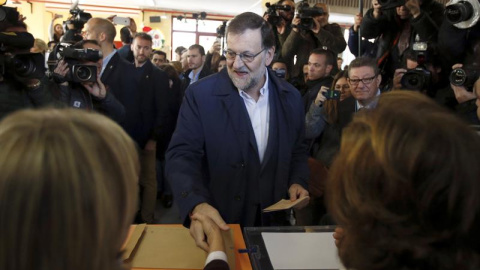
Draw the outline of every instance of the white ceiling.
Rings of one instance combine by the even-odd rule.
[[[93,5],[117,7],[130,7],[142,9],[175,11],[188,12],[204,12],[212,14],[227,15],[233,16],[246,11],[251,11],[257,13],[262,13],[262,0],[79,0],[79,5],[81,9],[83,5]],[[54,0],[54,2],[73,2],[70,0]]]
[[[183,13],[191,13],[206,12],[208,19],[208,14],[213,15],[223,15],[234,16],[243,12],[248,11],[254,12],[260,15],[264,13],[264,1],[260,0],[47,0],[29,0],[39,2],[45,1],[47,9],[51,9],[60,8],[67,9],[71,6],[73,2],[79,2],[79,7],[87,11],[104,12],[111,14],[116,14],[120,16],[132,16],[132,12],[137,15],[141,10],[155,10],[164,11],[176,15],[180,15]],[[329,21],[344,24],[353,24],[353,15],[335,13],[331,12]],[[269,2],[275,2],[278,0],[272,0]]]

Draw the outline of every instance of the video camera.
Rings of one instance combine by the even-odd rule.
[[[324,15],[326,12],[320,7],[310,7],[307,1],[303,0],[305,1],[300,2],[298,7],[297,9],[297,13],[296,17],[300,18],[300,23],[297,25],[292,25],[292,27],[295,27],[301,30],[309,30],[313,28],[314,26],[314,17]]]
[[[86,61],[97,62],[102,59],[102,55],[101,51],[93,49],[81,49],[73,48],[67,44],[61,43],[56,46],[51,54],[52,56],[48,63],[50,69],[53,70],[58,63],[58,61],[63,59],[68,65],[70,68],[70,72],[63,79],[70,82],[97,82],[97,65],[87,65],[81,63]]]
[[[78,8],[78,5],[75,5],[70,11],[71,16],[69,20],[66,21],[67,24],[73,24],[75,29],[82,29],[87,21],[93,17],[90,13],[87,13],[82,10]]]
[[[220,25],[216,28],[217,38],[224,38],[225,36],[226,31],[226,27],[227,21],[223,21],[221,25]]]
[[[292,9],[292,7],[288,5],[284,5],[274,4],[273,5],[268,2],[265,5],[267,8],[268,22],[273,26],[279,26],[281,23],[282,19],[280,15],[278,14],[278,10],[289,11],[293,10]]]
[[[14,8],[3,6],[7,1],[0,1],[0,74],[6,77],[11,76],[15,79],[22,78],[43,78],[45,75],[44,58],[41,53],[30,53],[29,50],[34,44],[34,38],[29,32],[7,32],[9,27],[21,25],[19,21],[19,13],[16,8]]]
[[[68,27],[71,28],[67,30],[62,38],[62,42],[77,42],[82,40],[81,31],[87,21],[93,16],[89,13],[85,12],[78,7],[78,0],[76,3],[75,2],[70,10],[71,15],[68,21],[63,22],[67,25],[71,25],[74,27]]]
[[[382,7],[380,8],[385,10],[394,8],[405,5],[406,1],[407,0],[378,0],[378,4]]]
[[[477,23],[480,18],[480,4],[478,0],[452,0],[446,4],[445,11],[445,16],[446,20],[458,28],[463,29],[469,28],[473,26]]]
[[[410,90],[416,90],[418,91],[423,90],[427,90],[431,83],[431,72],[426,68],[427,52],[428,45],[424,42],[415,42],[413,45],[413,50],[416,55],[416,61],[418,64],[417,68],[407,70],[407,71],[403,76],[401,80],[402,88]]]

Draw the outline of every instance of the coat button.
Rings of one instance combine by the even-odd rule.
[[[239,201],[241,200],[241,197],[237,195],[237,196],[234,197],[234,200]]]
[[[181,191],[181,196],[182,198],[186,198],[188,196],[188,192],[184,191],[182,193]]]

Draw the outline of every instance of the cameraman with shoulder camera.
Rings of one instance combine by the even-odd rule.
[[[288,64],[291,77],[299,77],[302,73],[303,65],[308,62],[309,55],[312,50],[318,48],[326,47],[336,55],[344,51],[347,45],[342,33],[341,27],[335,23],[328,23],[329,11],[327,4],[319,3],[313,7],[309,7],[307,2],[303,2],[297,7],[298,15],[293,19],[292,24],[293,29],[283,45],[282,50],[282,59],[286,60]],[[337,70],[336,65],[331,73],[336,73]],[[294,60],[295,56],[298,57],[294,66]]]
[[[101,82],[100,73],[102,66],[102,56],[99,44],[93,40],[84,40],[64,49],[64,58],[59,61],[54,71],[54,77],[58,84],[60,95],[59,100],[71,107],[98,111],[106,115],[119,123],[122,122],[125,116],[125,108],[114,96],[111,91],[107,91],[105,85]],[[77,53],[76,58],[73,54],[67,56],[66,50]]]
[[[29,51],[34,43],[34,37],[26,31],[26,26],[23,21],[25,19],[19,14],[15,8],[0,6],[0,14],[3,18],[0,23],[0,119],[12,112],[24,108],[39,107],[53,104],[55,101],[54,97],[45,85],[46,80],[44,62],[44,56],[40,53],[30,53]]]
[[[292,29],[292,21],[294,17],[295,11],[295,4],[293,0],[281,0],[276,3],[277,4],[271,5],[268,2],[266,5],[268,9],[266,13],[263,18],[272,25],[272,29],[274,33],[276,41],[276,53],[277,57],[280,55],[282,47],[290,33]]]
[[[414,44],[417,34],[421,42],[437,43],[438,30],[442,22],[444,9],[443,5],[433,0],[372,0],[373,8],[369,9],[365,15],[361,23],[361,35],[367,39],[378,38],[377,60],[381,69],[385,79],[385,83],[392,79],[395,69],[401,68],[404,61],[404,52]]]

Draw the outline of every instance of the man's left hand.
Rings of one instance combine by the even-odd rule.
[[[309,196],[309,192],[300,185],[298,184],[292,184],[289,189],[288,191],[289,193],[290,199],[292,202],[302,198],[304,197],[308,197]],[[309,201],[309,199],[307,199],[302,202],[294,207],[296,209],[301,209],[308,205]]]
[[[99,99],[104,99],[106,95],[106,89],[103,83],[101,82],[100,77],[97,77],[97,83],[85,82],[81,84],[87,89],[90,94],[98,98]]]

